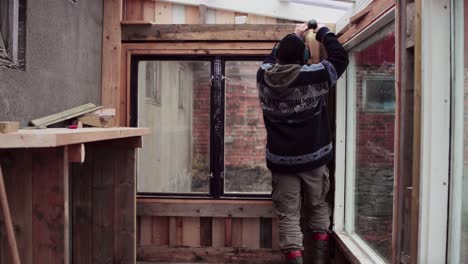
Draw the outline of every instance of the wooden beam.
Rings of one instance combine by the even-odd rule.
[[[202,4],[207,6],[209,8],[234,12],[245,13],[298,21],[307,21],[313,18],[323,23],[334,23],[340,19],[346,12],[345,10],[338,10],[334,8],[330,8],[311,5],[307,5],[295,3],[291,3],[282,1],[260,0],[252,1],[246,4],[242,1],[222,0],[160,0],[160,1],[178,4],[197,6]]]
[[[19,128],[19,122],[0,122],[0,133],[8,133],[17,132]]]
[[[67,146],[68,152],[68,158],[69,162],[76,163],[84,163],[85,159],[85,148],[84,144],[73,144],[75,145],[71,145]]]
[[[259,24],[255,25],[251,24],[233,25],[234,24],[216,25],[209,24],[203,25],[153,25],[149,26],[145,25],[123,25],[122,26],[122,41],[198,41],[202,40],[217,41],[278,41],[294,30],[295,24]]]
[[[152,246],[138,246],[138,261],[161,262],[190,262],[221,263],[245,263],[254,264],[277,263],[283,263],[284,254],[277,250],[265,249],[230,248],[217,248],[209,247],[205,248],[193,247],[174,247]]]
[[[137,202],[137,214],[140,216],[172,216],[195,217],[258,217],[271,218],[275,217],[271,203],[263,204],[244,204],[240,203],[236,204],[222,203],[193,203],[161,202],[156,201],[152,202]]]
[[[121,28],[122,0],[104,0],[103,7],[103,27],[102,60],[102,86],[101,101],[103,106],[108,107],[112,107],[118,109],[120,98],[120,91],[119,87],[120,83],[121,41]],[[116,117],[112,120],[112,124],[119,124],[120,119],[125,112],[126,109],[120,109],[124,113],[117,113]]]
[[[368,9],[370,11],[363,16],[359,21],[356,20],[357,23],[353,24],[350,24],[349,28],[339,37],[339,41],[344,44],[350,40],[355,36],[366,28],[388,11],[395,6],[395,1],[383,0],[374,0],[364,11],[365,13]]]

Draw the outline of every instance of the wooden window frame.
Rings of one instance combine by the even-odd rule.
[[[138,61],[145,57],[149,57],[171,59],[183,58],[185,60],[192,58],[195,60],[203,59],[212,61],[212,66],[220,62],[224,72],[224,61],[237,60],[242,60],[252,58],[263,58],[270,53],[276,42],[222,43],[198,43],[126,43],[122,44],[122,60],[121,85],[125,90],[121,89],[121,106],[125,104],[125,116],[122,109],[116,111],[121,114],[121,121],[124,117],[126,121],[126,126],[132,126],[136,125],[135,119],[132,119],[132,113],[135,113],[135,103],[132,104],[132,89],[135,85],[130,78],[131,73],[135,65],[134,61]],[[235,198],[244,199],[269,199],[269,195],[261,193],[228,193],[224,192],[224,159],[216,159],[216,163],[210,164],[212,176],[210,180],[210,190],[208,194],[172,193],[140,193],[142,197],[150,196],[154,197],[191,198],[202,198],[231,199]],[[210,137],[210,153],[224,153],[224,129],[220,132],[214,126],[210,130],[210,134],[214,135]],[[216,98],[225,98],[212,94],[212,103],[219,105],[223,105],[225,101],[219,102]],[[224,79],[219,78],[221,83],[217,84],[222,86],[222,93],[224,93]],[[221,114],[220,118],[224,117],[224,108]],[[224,126],[224,121],[220,123]],[[215,125],[219,123],[215,121]],[[215,135],[219,133],[223,135]]]
[[[336,184],[334,212],[334,225],[335,237],[340,247],[347,256],[349,260],[359,263],[386,263],[363,239],[354,232],[354,190],[349,188],[354,188],[354,155],[354,150],[355,142],[350,138],[354,138],[354,132],[349,133],[355,126],[355,116],[356,107],[355,102],[356,98],[348,95],[353,94],[355,85],[348,85],[353,82],[348,79],[347,72],[338,80],[337,87],[337,91],[342,91],[347,94],[337,92],[336,148],[336,167],[335,172]],[[346,50],[350,50],[357,45],[368,39],[390,24],[395,20],[395,7],[384,13],[380,18],[354,37],[349,39],[344,45]],[[348,71],[353,69],[353,59],[351,56]]]

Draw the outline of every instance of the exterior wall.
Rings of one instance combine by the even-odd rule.
[[[23,126],[28,124],[30,120],[64,110],[82,104],[89,102],[100,104],[101,98],[101,62],[102,40],[102,1],[88,0],[81,0],[76,3],[69,0],[36,0],[27,2],[26,19],[26,60],[25,71],[4,68],[0,68],[0,120],[15,121],[20,121]]]

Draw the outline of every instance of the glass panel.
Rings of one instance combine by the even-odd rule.
[[[352,84],[355,88],[355,102],[354,106],[355,112],[355,174],[354,199],[355,203],[354,214],[354,230],[362,238],[385,259],[390,260],[391,254],[393,197],[394,135],[395,107],[395,85],[394,81],[395,69],[395,42],[394,25],[392,24],[376,34],[352,50],[350,54],[352,64],[349,73]]]
[[[210,108],[210,62],[184,61],[140,61],[138,65],[138,126],[151,128],[152,134],[144,137],[144,148],[139,151],[138,160],[138,192],[158,193],[162,192],[171,193],[209,193],[209,148]]]
[[[266,166],[265,159],[266,132],[263,120],[262,110],[260,108],[256,83],[256,73],[262,62],[254,61],[227,61],[225,65],[225,71],[227,79],[226,84],[225,139],[225,192],[230,193],[271,193],[271,175]]]

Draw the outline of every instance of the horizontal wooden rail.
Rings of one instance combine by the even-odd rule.
[[[137,206],[137,215],[142,216],[182,216],[205,217],[251,217],[274,218],[276,217],[273,210],[271,201],[241,201],[199,200],[182,200],[160,199],[139,199]]]

